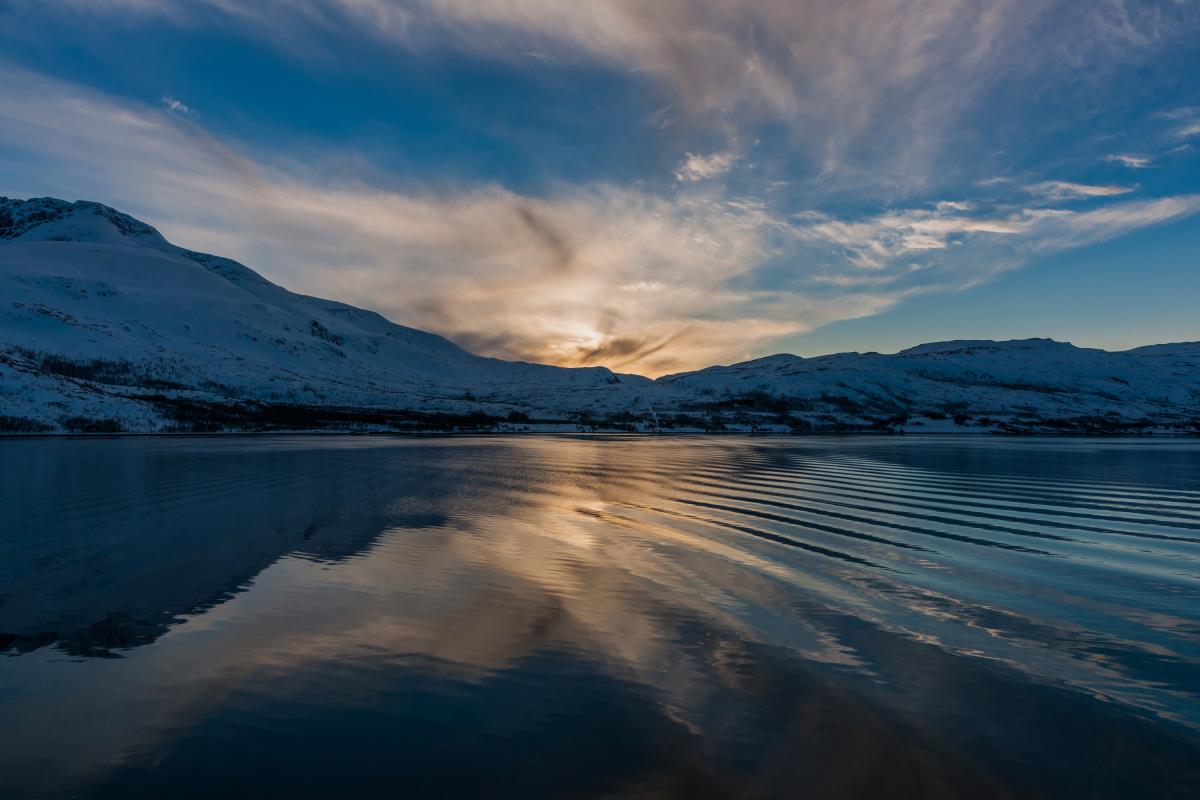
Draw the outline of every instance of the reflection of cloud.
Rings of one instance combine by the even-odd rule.
[[[627,460],[627,452],[570,440],[547,440],[478,448],[464,440],[454,447],[461,460],[439,464],[439,448],[423,449],[419,482],[406,469],[408,455],[399,455],[383,483],[357,460],[363,479],[320,496],[319,513],[389,516],[370,503],[398,503],[429,496],[451,521],[433,528],[397,528],[371,538],[367,551],[337,563],[287,555],[256,575],[240,593],[211,608],[173,621],[175,627],[151,646],[132,649],[116,668],[102,660],[70,665],[47,650],[13,661],[12,686],[30,687],[5,708],[9,719],[28,719],[28,735],[0,756],[9,786],[41,786],[49,797],[168,743],[240,692],[266,693],[280,680],[335,664],[356,664],[365,683],[328,689],[340,701],[369,690],[373,669],[390,669],[392,677],[408,668],[445,680],[478,684],[542,651],[560,648],[601,652],[620,677],[656,683],[669,674],[673,681],[661,690],[684,708],[691,693],[712,691],[704,662],[679,658],[672,622],[653,613],[662,594],[677,612],[692,611],[697,619],[735,630],[738,622],[701,593],[684,591],[692,563],[714,558],[712,569],[736,570],[739,563],[781,578],[789,573],[778,564],[716,541],[710,545],[681,531],[666,531],[663,540],[698,549],[694,559],[670,558],[642,544],[643,526],[621,529],[579,510],[605,507],[595,487],[585,488],[546,468],[602,469]],[[142,581],[152,581],[151,591],[170,593],[171,556],[160,552],[161,561],[138,564]],[[291,515],[296,498],[272,488],[255,508],[277,519]],[[109,690],[96,693],[94,682],[45,680],[48,672],[89,669]],[[644,479],[621,484],[620,495],[628,500],[652,491],[658,483]],[[298,461],[311,477],[327,475],[327,460],[313,452]],[[161,540],[154,525],[135,529],[133,546]],[[213,591],[244,577],[233,563],[228,575],[210,575]],[[248,529],[253,543],[275,542],[269,524]],[[34,709],[56,708],[53,724],[33,724]],[[59,769],[40,769],[36,759],[70,757]],[[524,465],[521,483],[496,479]],[[96,737],[94,724],[102,718],[106,735]],[[485,456],[485,469],[464,453]],[[210,489],[202,498],[215,503],[218,493]],[[101,600],[115,602],[111,584]],[[163,489],[151,481],[141,489]],[[107,683],[117,669],[121,679]]]
[[[428,718],[396,706],[398,684],[409,684],[427,711],[475,689],[473,711],[493,714],[513,675],[523,680],[514,707],[546,699],[548,686],[609,679],[656,699],[643,724],[668,716],[721,753],[737,733],[771,737],[791,757],[794,744],[871,734],[892,771],[913,730],[881,727],[847,689],[868,684],[872,703],[917,719],[934,691],[945,704],[982,701],[984,715],[1020,729],[1028,714],[1004,717],[1007,698],[1029,694],[1025,676],[1074,688],[1057,702],[1077,715],[1080,691],[1153,714],[1169,717],[1172,683],[1147,682],[1147,662],[1179,663],[1189,643],[1190,620],[1055,586],[1012,584],[991,558],[936,536],[920,538],[934,549],[907,550],[918,527],[889,544],[897,520],[928,526],[928,514],[907,511],[886,498],[954,476],[909,464],[890,447],[704,439],[613,441],[561,438],[402,442],[357,438],[308,444],[297,441],[204,447],[188,469],[109,470],[117,496],[139,497],[163,519],[130,523],[128,509],[97,496],[85,518],[90,531],[122,531],[124,546],[113,551],[109,535],[85,537],[94,552],[72,553],[69,586],[85,575],[97,607],[122,608],[130,585],[171,597],[180,564],[196,555],[160,532],[201,505],[235,516],[249,505],[267,524],[209,530],[256,564],[264,545],[274,563],[247,581],[236,557],[206,560],[210,595],[236,582],[242,591],[201,612],[182,616],[155,644],[128,650],[124,659],[70,663],[46,649],[5,663],[6,719],[12,722],[0,759],[6,790],[63,797],[113,775],[199,747],[232,716],[240,726],[301,724],[332,711],[341,719],[385,718],[404,731],[428,731]],[[323,485],[308,510],[318,519],[376,521],[352,552],[278,557],[273,521],[295,520],[296,495]],[[231,504],[228,480],[213,480],[214,455],[239,456],[267,449],[284,459],[253,460]],[[962,517],[961,527],[988,538],[1009,536],[958,506],[988,499],[970,492],[937,510]],[[147,462],[198,446],[148,444]],[[1064,456],[1064,483],[1097,470]],[[409,528],[401,520],[412,506],[439,524]],[[1105,551],[1112,544],[1069,540],[1072,551]],[[563,713],[603,714],[574,697]],[[771,708],[771,717],[729,714],[730,708]],[[859,555],[892,569],[850,564],[837,555]],[[537,737],[562,731],[560,715],[553,726],[527,729]],[[1124,576],[1154,582],[1154,564]],[[227,457],[225,469],[246,470],[244,457]],[[289,551],[301,553],[313,543],[293,538]],[[821,548],[800,552],[783,544],[788,540]],[[368,726],[349,735],[377,736],[381,729]],[[295,756],[263,748],[262,759]],[[1114,728],[1098,725],[1107,744]],[[991,468],[1012,471],[1012,458]]]

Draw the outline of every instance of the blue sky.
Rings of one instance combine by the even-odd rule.
[[[1185,1],[949,0],[826,1],[700,0],[311,0],[240,2],[229,0],[0,0],[0,194],[97,199],[148,220],[178,244],[234,257],[290,288],[377,309],[398,322],[436,331],[485,354],[656,374],[783,351],[809,355],[851,349],[889,352],[931,339],[1047,336],[1111,349],[1200,337],[1200,4]]]

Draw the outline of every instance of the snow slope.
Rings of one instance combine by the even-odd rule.
[[[659,382],[679,392],[681,397],[762,397],[766,405],[783,403],[792,415],[820,427],[892,420],[892,425],[909,425],[917,420],[931,428],[944,419],[983,425],[1003,424],[1019,429],[1106,429],[1122,425],[1184,427],[1200,418],[1200,343],[1161,345],[1122,352],[1087,349],[1046,339],[1008,341],[955,341],[926,344],[891,355],[875,353],[845,353],[806,359],[790,355],[778,355],[739,364],[660,378]]]
[[[379,315],[340,303],[290,293],[236,262],[175,247],[148,226],[99,204],[42,199],[24,202],[0,198],[0,353],[0,405],[2,413],[45,421],[70,415],[127,418],[132,412],[126,398],[152,388],[216,401],[233,397],[292,403],[462,411],[464,396],[486,397],[496,406],[547,396],[556,405],[569,404],[573,393],[615,385],[619,379],[605,367],[573,370],[477,357],[439,336],[392,324]],[[146,407],[134,427],[153,425],[154,412]],[[96,371],[102,379],[83,381],[63,379],[89,377]]]
[[[150,226],[98,203],[0,198],[0,428],[9,431],[219,429],[274,427],[395,427],[398,413],[410,414],[407,424],[434,424],[411,415],[437,415],[441,426],[509,419],[640,429],[672,428],[781,430],[947,428],[1043,430],[1192,429],[1200,417],[1200,345],[1196,343],[1159,345],[1114,354],[1041,339],[1010,342],[969,341],[928,344],[892,355],[850,353],[807,359],[783,355],[651,380],[598,368],[569,369],[479,357],[436,335],[393,324],[374,312],[289,292],[234,261],[175,247]]]

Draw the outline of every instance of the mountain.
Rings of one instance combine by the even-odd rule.
[[[149,225],[98,203],[0,198],[0,429],[10,432],[307,429],[401,429],[501,427],[742,430],[1200,430],[1200,343],[1166,344],[1115,353],[1046,340],[944,342],[916,347],[893,355],[848,353],[812,358],[780,355],[651,380],[598,368],[571,369],[479,357],[436,335],[394,324],[374,312],[290,292],[234,261],[173,246]]]
[[[686,397],[732,398],[733,403],[760,408],[779,407],[797,419],[801,428],[872,425],[913,427],[918,421],[925,430],[962,426],[1023,430],[1108,430],[1154,428],[1193,429],[1200,418],[1200,343],[1161,345],[1116,353],[1043,339],[1007,341],[952,341],[921,345],[893,355],[874,353],[847,353],[811,358],[783,355],[660,378],[658,382]]]
[[[0,408],[4,414],[61,426],[63,419],[116,419],[123,427],[140,430],[161,427],[169,404],[183,402],[218,405],[248,399],[289,405],[418,409],[424,413],[502,413],[542,397],[555,408],[570,404],[579,391],[602,391],[620,380],[606,368],[568,369],[478,357],[439,336],[392,324],[376,313],[287,291],[236,262],[171,246],[155,229],[101,204],[47,199],[24,201],[0,199],[0,298]],[[477,395],[489,398],[483,406],[468,399]]]

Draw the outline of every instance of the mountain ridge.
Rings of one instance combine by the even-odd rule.
[[[568,368],[480,357],[435,334],[395,324],[373,311],[291,292],[236,261],[175,246],[151,226],[101,203],[40,198],[21,200],[0,197],[0,430],[9,432],[318,429],[528,428],[557,429],[822,431],[827,430],[1200,431],[1200,342],[1167,343],[1111,352],[1047,339],[946,341],[923,344],[894,353],[839,353],[806,358],[785,353],[651,379],[598,367]]]

